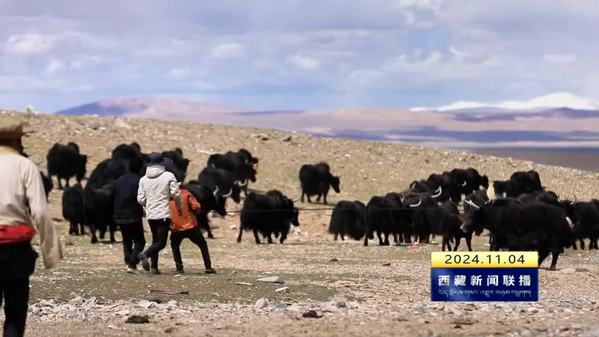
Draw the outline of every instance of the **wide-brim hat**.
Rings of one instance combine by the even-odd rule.
[[[1,116],[0,119],[0,140],[14,140],[19,139],[31,132],[25,132],[24,128],[25,124],[22,120],[13,117]]]

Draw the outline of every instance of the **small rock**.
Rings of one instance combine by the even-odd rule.
[[[256,302],[254,307],[257,309],[262,309],[268,306],[268,300],[264,298],[261,298]]]
[[[330,262],[336,262],[340,261],[336,258],[333,258],[328,261]]]
[[[291,135],[289,135],[285,137],[281,140],[284,142],[290,142],[293,138],[293,136]]]
[[[565,268],[563,269],[562,269],[558,272],[565,274],[571,274],[577,271],[575,270],[577,269],[571,268]]]
[[[258,279],[257,281],[262,282],[271,283],[284,284],[285,282],[278,276],[269,276],[271,277],[266,277]]]
[[[289,287],[284,286],[286,287],[281,287],[276,289],[275,292],[280,293],[288,293],[289,291]]]
[[[319,313],[315,310],[314,310],[311,309],[304,312],[303,311],[302,317],[305,318],[319,318],[323,317],[323,315]]]
[[[131,315],[125,322],[125,323],[132,324],[146,324],[150,323],[149,316],[145,315],[142,316],[138,315]]]
[[[151,302],[146,300],[142,300],[138,302],[138,306],[143,308],[148,309],[152,308],[156,306],[156,304],[155,302]]]
[[[253,284],[248,282],[235,282],[236,285],[249,286],[253,286]]]
[[[337,300],[333,302],[333,305],[338,308],[346,308],[346,306],[347,306],[345,301],[341,300]]]
[[[386,263],[381,264],[381,266],[391,266],[391,263],[388,262]]]
[[[124,309],[125,310],[121,310],[117,312],[116,311],[116,315],[121,316],[127,316],[131,314],[130,310]]]

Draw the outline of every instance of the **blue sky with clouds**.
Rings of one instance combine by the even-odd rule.
[[[0,0],[0,106],[18,108],[31,104],[43,111],[53,111],[104,98],[151,96],[173,96],[261,109],[323,109],[345,107],[403,107],[444,105],[459,100],[495,101],[528,98],[558,91],[564,91],[595,99],[599,99],[599,46],[596,41],[599,24],[599,4],[592,0],[563,1],[479,0],[301,0],[211,1],[111,0],[98,1],[46,0]]]

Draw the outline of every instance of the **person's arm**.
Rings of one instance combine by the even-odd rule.
[[[182,203],[181,192],[179,186],[181,185],[177,181],[175,177],[172,173],[168,172],[170,174],[169,181],[169,189],[171,200],[172,198],[175,202],[175,206],[180,215],[181,214],[182,214],[183,207],[182,209]]]
[[[189,196],[189,203],[191,207],[191,210],[196,214],[198,214],[201,210],[201,205],[195,197],[190,193]]]
[[[137,196],[137,200],[140,205],[145,208],[147,199],[146,192],[143,183],[144,182],[140,180],[138,190]]]
[[[32,224],[36,230],[39,236],[39,241],[42,257],[46,268],[53,268],[63,258],[63,254],[59,234],[54,224],[51,219],[47,201],[40,173],[38,169],[33,162],[27,162],[25,167],[23,179],[25,186],[25,193],[30,209]]]
[[[180,183],[178,182],[173,174],[169,172],[171,177],[170,176],[169,183],[170,193],[171,197],[175,199],[179,199],[181,195],[180,187]]]

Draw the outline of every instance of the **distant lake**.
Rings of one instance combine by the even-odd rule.
[[[501,157],[511,157],[515,159],[528,160],[540,163],[559,166],[569,167],[592,171],[599,172],[599,148],[479,148],[468,150],[476,153]]]

